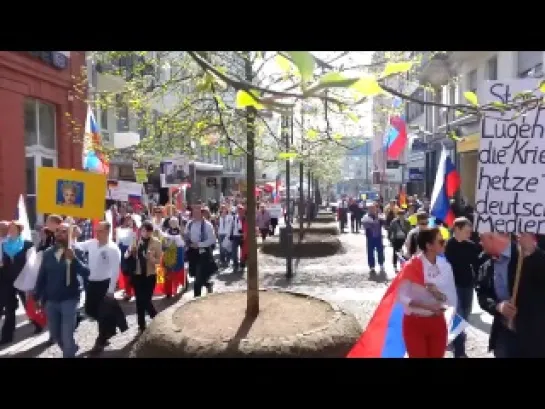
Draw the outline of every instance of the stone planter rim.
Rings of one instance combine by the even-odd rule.
[[[283,337],[257,338],[245,338],[240,340],[241,343],[262,343],[271,340],[276,340],[280,339],[289,340],[310,336],[327,330],[341,319],[345,313],[338,305],[317,297],[303,293],[279,288],[272,288],[259,288],[259,292],[267,292],[267,291],[292,295],[304,298],[310,298],[327,304],[333,311],[333,316],[327,323],[319,327],[304,332]],[[174,309],[170,313],[170,318],[173,324],[173,328],[175,332],[180,332],[183,330],[172,321],[173,316],[178,310],[191,303],[200,302],[210,297],[215,297],[230,293],[245,293],[248,291],[246,290],[235,289],[237,290],[229,290],[211,294],[204,297],[195,298],[188,301]],[[202,343],[210,343],[215,339],[192,336],[189,338]],[[232,341],[230,338],[223,338],[218,340],[225,343]]]

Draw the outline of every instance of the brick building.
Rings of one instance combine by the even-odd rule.
[[[1,51],[0,56],[0,219],[10,219],[14,217],[17,202],[19,194],[26,194],[27,207],[31,224],[42,221],[40,215],[36,215],[35,207],[36,193],[36,169],[41,166],[52,166],[71,169],[81,169],[81,139],[83,132],[86,113],[86,105],[81,99],[74,97],[74,82],[80,82],[81,70],[85,63],[85,51],[59,52],[11,52]]]

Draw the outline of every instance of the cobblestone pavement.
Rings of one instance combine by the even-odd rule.
[[[296,260],[293,279],[288,283],[285,278],[285,260],[259,254],[259,268],[261,287],[278,288],[305,293],[333,302],[354,314],[364,328],[388,284],[370,279],[366,259],[364,234],[347,233],[340,236],[346,252],[332,257]],[[58,346],[48,346],[47,341],[49,336],[47,332],[34,336],[22,309],[18,314],[18,325],[15,343],[0,351],[0,357],[61,357]],[[488,335],[492,317],[481,311],[475,302],[470,322],[473,326],[468,329],[467,352],[470,357],[491,357],[487,351]],[[137,328],[134,301],[127,303],[123,303],[127,316],[129,330],[112,338],[110,345],[100,357],[125,357],[135,339]],[[76,331],[76,340],[80,348],[79,356],[86,357],[94,342],[97,332],[97,323],[85,319]],[[233,275],[230,270],[225,270],[215,277],[215,291],[224,291],[242,289],[246,287],[246,280],[238,275]],[[392,250],[385,239],[386,251],[386,270],[389,280],[394,276],[392,262]],[[159,311],[179,300],[168,300],[158,298],[155,303]],[[184,301],[193,298],[191,290],[180,298]]]

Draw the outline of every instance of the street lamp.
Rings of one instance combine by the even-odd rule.
[[[291,166],[290,161],[288,158],[286,161],[286,216],[285,221],[286,225],[285,230],[286,262],[286,278],[293,278],[292,248],[293,238],[293,231],[291,223]],[[290,146],[290,141],[293,137],[293,116],[283,115],[281,118],[281,124],[282,134],[287,152],[289,152]]]

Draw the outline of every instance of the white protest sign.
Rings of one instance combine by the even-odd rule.
[[[271,218],[281,218],[282,216],[282,208],[281,204],[268,204],[266,207],[267,211],[268,211]]]
[[[125,181],[117,181],[115,185],[109,185],[107,188],[107,199],[115,200],[120,201],[128,201],[128,196],[142,196],[143,192],[142,184],[133,182]]]
[[[479,232],[530,233],[545,234],[545,112],[540,108],[536,107],[530,110],[523,109],[524,115],[519,115],[520,109],[503,112],[485,112],[481,124],[481,134],[476,181],[475,229]],[[540,79],[519,79],[488,81],[479,89],[479,103],[483,105],[495,102],[505,104],[521,102],[521,93],[539,88]],[[533,95],[543,97],[538,89]]]
[[[184,156],[180,156],[180,157],[165,159],[160,163],[160,182],[162,188],[169,187],[177,187],[182,184],[189,182],[189,160]]]

